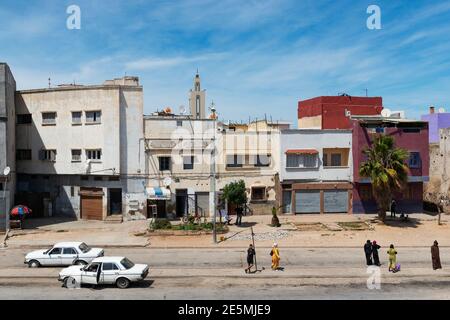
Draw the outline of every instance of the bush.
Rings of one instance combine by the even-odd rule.
[[[155,230],[160,229],[172,229],[172,226],[169,220],[165,218],[156,218],[155,221],[150,224],[150,228]]]

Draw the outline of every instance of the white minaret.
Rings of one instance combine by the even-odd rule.
[[[190,97],[189,101],[190,109],[191,114],[194,119],[205,119],[205,106],[206,94],[205,90],[201,90],[201,82],[200,77],[197,69],[197,73],[194,80],[194,88],[190,90]]]

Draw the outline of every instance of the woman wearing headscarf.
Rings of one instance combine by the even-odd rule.
[[[272,261],[272,270],[278,270],[279,268],[280,256],[278,247],[277,243],[274,243],[271,251]]]
[[[372,253],[374,265],[378,266],[382,265],[380,263],[378,251],[381,247],[379,246],[375,240],[374,240],[372,244]]]
[[[370,240],[367,240],[365,245],[364,246],[364,250],[366,259],[366,263],[368,266],[372,265],[372,244]]]
[[[439,247],[438,248],[438,243],[435,239],[433,246],[431,246],[431,250],[432,262],[433,270],[442,269],[440,258]]]
[[[396,268],[396,258],[397,252],[395,249],[393,244],[391,244],[389,250],[387,251],[389,259],[389,271],[391,271],[395,272]]]

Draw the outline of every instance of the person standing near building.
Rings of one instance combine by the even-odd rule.
[[[395,219],[396,211],[396,201],[393,199],[392,199],[390,208],[391,216],[392,217],[394,217]]]
[[[373,241],[372,246],[372,251],[373,261],[374,265],[378,266],[382,265],[380,263],[378,251],[381,247],[378,245],[376,241]]]
[[[389,259],[389,272],[393,271],[394,273],[396,269],[396,258],[397,252],[395,249],[393,244],[391,244],[390,247],[391,248],[387,251]]]
[[[364,249],[366,260],[366,264],[369,266],[373,264],[372,261],[372,244],[370,240],[367,240],[366,244],[364,245]]]
[[[248,266],[245,270],[245,273],[250,273],[252,266],[253,268],[254,262],[254,258],[256,254],[255,249],[254,249],[252,244],[250,244],[248,249],[247,252],[247,262]]]
[[[236,221],[236,225],[239,225],[239,227],[242,223],[243,210],[242,206],[239,205],[236,209],[236,214],[237,216]]]
[[[270,253],[272,257],[272,270],[277,271],[275,270],[279,270],[280,256],[278,247],[277,243],[274,243],[272,249]]]
[[[440,258],[440,256],[438,243],[435,239],[433,246],[432,244],[431,249],[432,262],[433,270],[442,269]]]

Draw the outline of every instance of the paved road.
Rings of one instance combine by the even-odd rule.
[[[77,290],[64,289],[56,279],[14,279],[0,278],[0,299],[34,299],[38,298],[57,299],[274,299],[393,299],[450,299],[450,274],[446,270],[436,271],[431,270],[430,251],[426,248],[400,248],[398,258],[403,267],[403,271],[395,275],[385,272],[386,265],[382,265],[383,275],[381,290],[369,290],[366,285],[367,277],[365,270],[362,248],[326,249],[322,248],[310,249],[281,249],[282,261],[286,271],[281,278],[275,278],[279,274],[266,269],[256,277],[246,277],[243,272],[236,277],[230,276],[243,268],[245,261],[245,250],[227,249],[159,249],[141,248],[139,249],[106,249],[107,255],[125,255],[135,262],[146,263],[156,270],[171,269],[173,274],[183,275],[184,270],[204,270],[204,274],[213,274],[214,276],[195,276],[172,278],[152,278],[150,273],[148,281],[127,290],[121,290],[111,287],[98,289],[84,288]],[[15,269],[19,272],[27,273],[29,269],[24,268],[23,257],[27,250],[21,249],[0,249],[0,271]],[[270,267],[270,257],[267,250],[257,251],[260,266]],[[450,248],[441,248],[441,257],[444,268],[450,264]],[[314,270],[314,277],[306,277],[298,276],[304,270]],[[386,261],[385,247],[380,252],[383,261]],[[228,276],[222,278],[221,274]]]

